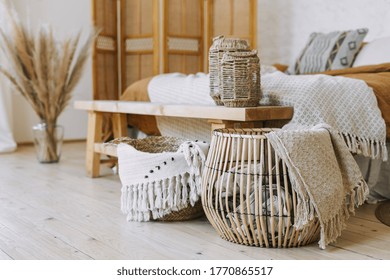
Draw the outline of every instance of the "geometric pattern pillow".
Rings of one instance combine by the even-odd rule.
[[[342,69],[351,67],[354,59],[359,50],[364,38],[368,32],[368,28],[362,28],[362,29],[343,31],[335,31],[327,34],[319,33],[312,33],[306,45],[294,63],[290,65],[286,72],[289,74],[296,74],[315,73],[330,70]]]

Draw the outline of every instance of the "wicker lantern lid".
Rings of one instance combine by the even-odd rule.
[[[227,38],[223,35],[213,38],[213,43],[211,47],[210,46],[210,51],[242,51],[249,50],[250,48],[248,41],[244,39],[234,38]]]

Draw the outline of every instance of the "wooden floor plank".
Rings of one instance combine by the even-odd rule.
[[[1,155],[0,160],[0,259],[223,259],[389,259],[390,228],[380,223],[374,216],[375,206],[365,205],[356,211],[356,216],[350,218],[347,228],[337,242],[328,246],[325,250],[321,250],[316,243],[299,248],[285,249],[271,249],[251,247],[227,242],[219,237],[206,218],[178,223],[165,223],[155,222],[145,223],[127,222],[125,217],[120,211],[120,201],[121,187],[119,179],[108,167],[103,167],[101,171],[106,176],[96,179],[91,179],[85,176],[85,142],[65,144],[63,154],[59,164],[39,164],[35,157],[33,147],[25,146],[19,147],[16,153]]]

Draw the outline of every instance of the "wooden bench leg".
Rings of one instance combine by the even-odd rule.
[[[113,130],[114,138],[116,138],[128,136],[127,122],[127,118],[126,114],[124,114],[114,113],[112,117],[113,126]]]
[[[103,117],[102,113],[92,111],[88,111],[88,130],[87,139],[86,160],[86,164],[87,176],[92,178],[99,177],[100,173],[100,153],[95,153],[95,143],[99,143],[102,142],[102,125]]]

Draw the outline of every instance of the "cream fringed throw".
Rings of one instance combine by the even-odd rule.
[[[293,130],[282,130],[269,133],[266,136],[280,158],[285,161],[288,168],[292,186],[298,194],[298,205],[294,225],[299,229],[317,216],[321,225],[321,235],[319,243],[320,248],[324,249],[329,243],[335,241],[345,227],[345,223],[351,213],[354,213],[354,207],[363,204],[368,192],[368,187],[362,176],[359,168],[354,160],[341,136],[326,125],[319,125],[311,129]]]
[[[186,207],[190,204],[192,206],[200,199],[201,189],[201,171],[206,158],[209,144],[200,142],[184,141],[175,152],[150,153],[146,152],[142,152],[127,144],[118,144],[117,149],[119,168],[119,174],[122,184],[122,189],[121,208],[123,213],[127,214],[127,220],[132,221],[148,221],[152,218],[157,219],[169,214],[173,211],[178,211]]]

